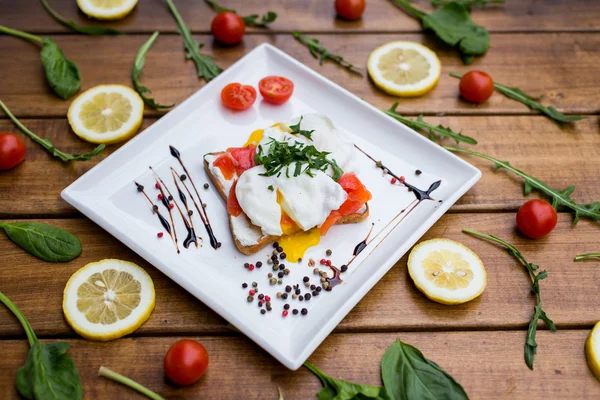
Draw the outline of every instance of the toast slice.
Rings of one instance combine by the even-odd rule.
[[[280,240],[282,236],[263,235],[260,227],[253,225],[248,219],[247,224],[247,228],[253,230],[259,238],[256,244],[248,245],[241,243],[235,232],[235,230],[232,224],[232,219],[230,215],[229,222],[230,228],[235,244],[239,251],[246,255],[251,255],[256,253],[270,244]],[[205,169],[211,181],[224,201],[227,202],[228,193],[223,185],[210,169],[206,156],[212,156],[217,157],[225,153],[223,152],[215,152],[206,154],[203,158]],[[363,208],[356,213],[345,216],[339,219],[335,224],[344,224],[357,223],[366,219],[369,214],[369,208],[367,203]]]

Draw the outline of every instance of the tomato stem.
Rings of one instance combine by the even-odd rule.
[[[156,400],[165,400],[164,398],[131,379],[124,376],[105,367],[101,366],[98,372],[99,376],[103,376],[104,377],[115,381],[125,385],[141,393],[151,399]]]

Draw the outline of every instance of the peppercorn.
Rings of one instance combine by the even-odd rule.
[[[261,309],[260,312],[262,315],[266,314],[266,310],[265,309]]]
[[[316,297],[317,296],[319,295],[319,292],[315,290],[312,292],[312,295]]]
[[[271,307],[271,305],[270,301],[266,301],[266,305],[267,307]]]
[[[285,300],[288,298],[288,294],[287,293],[283,293],[281,296],[282,299]]]
[[[193,210],[188,210],[188,215],[191,216],[193,215]]]
[[[249,302],[253,302],[254,298],[254,297],[250,295],[247,297],[247,301]]]
[[[326,278],[325,277],[321,277],[320,282],[321,280],[321,284],[322,283],[326,282]]]
[[[289,293],[290,292],[292,291],[292,287],[290,285],[286,285],[285,290],[285,291]]]
[[[298,298],[299,301],[303,301],[304,300],[304,296],[302,295],[301,294]]]
[[[295,291],[295,292],[297,295],[301,294],[301,291],[298,287]]]
[[[280,254],[280,259],[285,259],[287,255],[286,254],[285,252],[284,252]]]
[[[308,310],[305,308],[304,307],[301,311],[302,316],[303,315],[307,315],[308,314]]]
[[[263,306],[263,301],[259,301],[257,304],[259,308]]]
[[[288,275],[290,274],[290,270],[286,268],[286,269],[283,270],[284,274],[284,275]]]
[[[209,184],[208,183],[204,183],[203,187],[204,185],[204,189],[208,189],[209,188]]]
[[[327,249],[326,251],[326,255],[329,256],[333,255],[332,254],[332,250],[331,249]]]
[[[280,264],[279,267],[279,269],[283,271],[285,268],[285,264]]]
[[[264,293],[263,295],[262,293],[258,295],[259,300],[265,299],[264,298]]]
[[[187,179],[187,176],[184,174],[183,173],[180,177],[181,180],[183,181]]]
[[[318,268],[314,268],[313,271],[313,272],[315,275],[320,274],[320,270]]]
[[[281,298],[282,297],[282,293],[281,292],[277,292],[276,295],[277,298]]]
[[[275,285],[277,283],[277,279],[273,277],[271,277],[269,281],[270,285]]]
[[[272,270],[274,271],[278,271],[279,269],[277,265],[273,265]]]
[[[158,232],[157,235],[158,238],[162,238],[164,235],[164,233],[162,232]]]
[[[272,278],[273,276],[274,275],[270,272],[269,274],[268,272],[268,278]]]
[[[255,267],[253,264],[250,264],[250,266],[248,268],[249,271],[253,271]]]
[[[313,267],[315,265],[315,261],[311,258],[310,257],[308,264],[309,267]]]
[[[292,299],[297,299],[298,296],[296,294],[292,294]]]
[[[258,283],[256,282],[252,282],[252,285],[255,289],[258,285]]]
[[[243,287],[244,289],[248,287],[248,284],[247,283],[243,283],[242,285],[242,289]]]
[[[311,284],[310,287],[311,290],[315,290],[316,286],[313,284]]]
[[[267,261],[267,264],[271,265],[272,263],[273,265],[273,261],[269,258]]]
[[[252,289],[250,290],[249,291],[249,295],[253,295],[252,296],[256,294],[256,291]]]
[[[274,260],[273,261],[274,266],[275,265],[279,265],[279,261],[280,260],[276,259]]]
[[[275,250],[277,249],[273,250],[272,255],[273,256],[277,256],[279,254],[277,250]]]
[[[329,290],[330,286],[329,282],[325,281],[327,282],[323,282],[322,286],[324,288],[322,289]]]
[[[316,291],[319,292],[321,292],[322,288],[320,287],[316,287]]]
[[[273,245],[274,249],[275,248],[279,247],[279,243],[278,242],[274,242]]]
[[[263,264],[261,261],[257,261],[256,264],[255,264],[257,268],[261,268]]]
[[[267,306],[266,308],[268,312],[269,310],[269,313],[272,309],[272,307],[271,306]]]
[[[278,285],[279,283],[281,285],[283,282],[283,280],[279,279],[278,281]]]
[[[418,169],[415,171],[416,176],[417,175],[421,175],[422,173],[422,171]]]
[[[276,249],[279,253],[283,252],[283,248],[281,246],[277,246]]]
[[[164,196],[163,197],[162,193],[159,193],[157,197],[159,201],[160,200],[163,200]]]
[[[246,268],[250,267],[249,266],[249,263],[245,263],[244,266]]]
[[[157,205],[153,205],[153,211],[156,212],[158,211],[158,206]]]
[[[343,272],[346,272],[348,270],[348,266],[344,264],[345,265],[342,265],[340,269],[342,273]]]
[[[286,310],[285,309],[282,313],[282,316],[285,317],[288,315],[288,311]]]
[[[284,273],[285,272],[281,271],[279,272],[278,273],[278,278],[282,278],[284,277]]]
[[[298,263],[302,263],[302,258],[299,258],[297,262]]]
[[[207,208],[207,203],[202,203],[202,207],[205,208]]]
[[[304,283],[305,287],[309,288],[310,287],[310,283],[308,282],[306,282]]]
[[[298,313],[298,310],[297,309],[293,309],[292,313],[295,315],[299,314]]]
[[[311,295],[310,293],[306,293],[304,296],[305,300],[309,301],[311,299]]]
[[[290,308],[290,305],[286,303],[285,305],[284,303],[284,309],[287,310]]]

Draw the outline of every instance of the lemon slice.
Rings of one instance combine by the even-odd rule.
[[[138,130],[143,120],[144,103],[140,96],[132,89],[122,85],[100,85],[86,91],[78,96],[72,103],[68,111],[68,120],[74,132],[83,139],[90,142],[107,144],[121,142],[133,136]]]
[[[121,19],[128,15],[138,3],[138,0],[77,0],[77,4],[83,13],[90,17],[102,20],[114,20]]]
[[[588,365],[591,371],[598,380],[600,380],[600,322],[597,322],[587,338],[585,344],[585,352]]]
[[[88,264],[80,269],[71,276],[64,289],[63,310],[66,319],[69,324],[79,335],[92,340],[106,341],[116,339],[133,332],[148,319],[155,306],[155,294],[153,282],[145,270],[133,263],[115,259],[106,259]]]
[[[395,41],[380,46],[370,54],[367,67],[369,75],[377,87],[390,94],[403,97],[411,97],[423,95],[435,87],[439,79],[441,71],[441,64],[436,54],[428,48],[418,43],[405,41]]]
[[[409,256],[408,269],[410,275],[418,289],[432,300],[444,304],[460,304],[471,300],[479,296],[486,287],[486,272],[482,262],[475,253],[460,243],[446,239],[432,239],[421,243],[414,247]]]

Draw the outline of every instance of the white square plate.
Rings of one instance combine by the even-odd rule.
[[[210,307],[290,369],[297,369],[357,303],[395,263],[480,177],[480,171],[272,46],[263,43],[212,81],[64,190],[61,197]],[[203,154],[242,145],[252,131],[309,112],[316,112],[328,116],[343,134],[416,187],[426,190],[432,182],[441,179],[443,184],[434,192],[435,201],[424,201],[399,223],[387,224],[416,197],[401,185],[392,185],[372,161],[357,153],[360,179],[372,193],[369,218],[362,223],[332,227],[318,246],[309,249],[302,264],[289,264],[291,272],[283,285],[270,286],[268,280],[269,264],[251,272],[242,267],[245,262],[266,261],[267,248],[253,256],[245,256],[236,249],[229,231],[225,204],[213,188],[206,190],[201,186],[209,181],[203,167]],[[169,152],[169,144],[178,149],[205,202],[216,236],[224,244],[217,250],[211,248],[199,217],[194,214],[197,235],[204,237],[204,245],[198,249],[192,248],[176,253],[168,235],[158,240],[156,233],[162,230],[145,199],[135,190],[134,179],[144,185],[149,195],[161,207],[148,166],[152,166],[169,186],[172,182],[168,167],[181,168]],[[344,282],[329,292],[323,292],[309,301],[287,300],[293,308],[308,308],[308,315],[282,315],[284,301],[274,295],[287,284],[302,283],[303,275],[318,280],[305,260],[324,258],[326,249],[333,249],[333,265],[346,264],[356,244],[365,238],[373,222],[373,240],[343,275]],[[291,100],[281,106],[272,106],[259,100],[249,111],[234,113],[224,108],[220,99],[220,90],[231,81],[257,86],[258,81],[266,75],[282,75],[294,81],[295,90]],[[247,303],[248,291],[241,288],[242,282],[258,282],[260,291],[272,297],[273,311],[261,316],[256,302]],[[177,226],[181,236],[185,230],[179,218]],[[421,175],[414,174],[417,168],[423,171]]]

